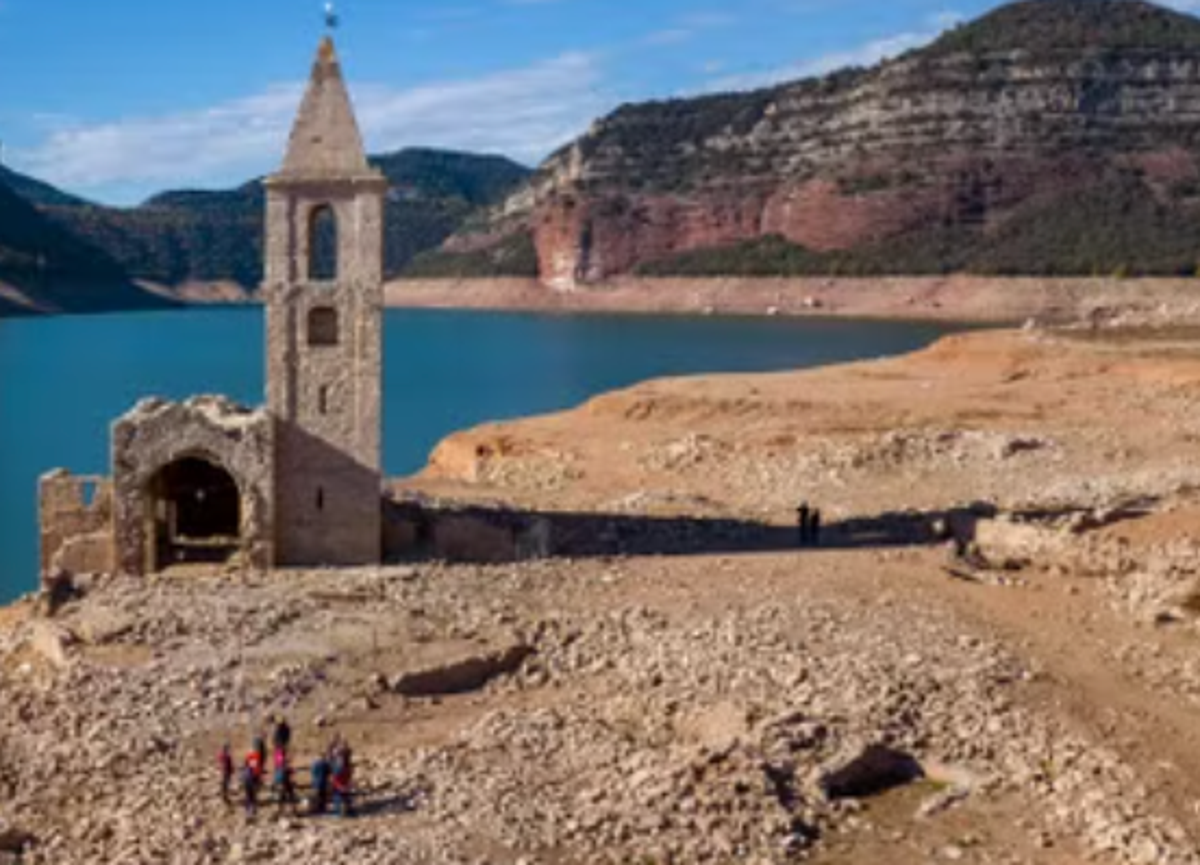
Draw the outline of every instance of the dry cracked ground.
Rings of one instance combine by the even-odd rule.
[[[487,566],[422,563],[348,572],[179,572],[145,582],[88,575],[52,618],[31,600],[0,613],[0,850],[29,839],[20,863],[171,862],[566,863],[1200,863],[1200,639],[1195,534],[1200,525],[1200,355],[1191,333],[1163,331],[1113,334],[983,333],[954,338],[910,357],[811,372],[656,382],[604,397],[572,413],[467,432],[446,442],[411,490],[533,509],[788,523],[798,497],[823,506],[830,526],[822,549],[742,548],[728,552],[559,559]],[[228,737],[240,753],[265,715],[283,709],[294,722],[298,755],[306,762],[337,731],[356,747],[361,813],[349,820],[277,814],[271,804],[252,822],[218,799],[215,751]],[[948,530],[947,512],[975,513],[978,541],[958,556],[936,543],[899,543],[894,526]]]

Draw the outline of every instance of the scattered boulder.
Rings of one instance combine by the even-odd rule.
[[[134,629],[136,621],[132,615],[123,611],[112,607],[93,604],[82,608],[76,623],[77,634],[87,643],[94,645],[100,645],[117,641]]]
[[[28,643],[30,648],[53,666],[61,668],[69,664],[67,648],[78,640],[75,635],[55,623],[45,620],[37,620],[32,623]]]
[[[466,693],[478,690],[497,677],[516,672],[521,666],[536,650],[524,643],[516,643],[503,649],[484,654],[473,655],[421,670],[405,673],[398,677],[393,688],[399,694],[410,697],[425,697]]]

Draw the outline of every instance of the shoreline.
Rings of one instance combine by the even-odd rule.
[[[1153,326],[1167,324],[1200,324],[1200,279],[1180,277],[993,277],[953,275],[945,276],[847,278],[839,277],[804,277],[620,278],[570,291],[552,289],[531,278],[445,279],[394,279],[384,284],[384,303],[387,308],[533,312],[556,314],[605,314],[788,317],[899,321],[1016,327],[1032,320],[1045,325],[1077,324]],[[152,287],[155,294],[181,302],[183,309],[259,305],[258,294],[224,281]]]
[[[385,305],[392,308],[476,309],[564,313],[603,313],[786,316],[998,325],[1019,325],[1032,319],[1052,325],[1083,321],[1137,323],[1200,321],[1200,282],[1186,278],[1143,278],[1139,279],[947,276],[939,277],[827,278],[625,278],[568,292],[548,288],[532,279],[484,279],[394,280],[385,284]]]

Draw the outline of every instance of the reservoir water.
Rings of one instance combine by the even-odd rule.
[[[390,310],[386,319],[384,459],[388,475],[404,475],[419,470],[435,443],[450,432],[480,423],[569,408],[599,393],[650,378],[694,373],[781,370],[901,353],[924,346],[949,330],[944,326],[918,323],[661,316],[574,316],[502,313]],[[258,308],[224,308],[175,312],[8,320],[0,319],[0,604],[37,587],[36,482],[42,472],[60,466],[77,473],[108,474],[108,424],[150,394],[175,399],[203,393],[222,393],[252,406],[263,402],[263,318]]]

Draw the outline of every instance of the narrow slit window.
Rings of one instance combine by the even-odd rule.
[[[325,493],[323,488],[319,487],[316,493],[316,509],[323,512],[325,504]]]
[[[327,415],[329,412],[329,385],[322,385],[319,390],[318,397],[318,410],[321,415]]]

